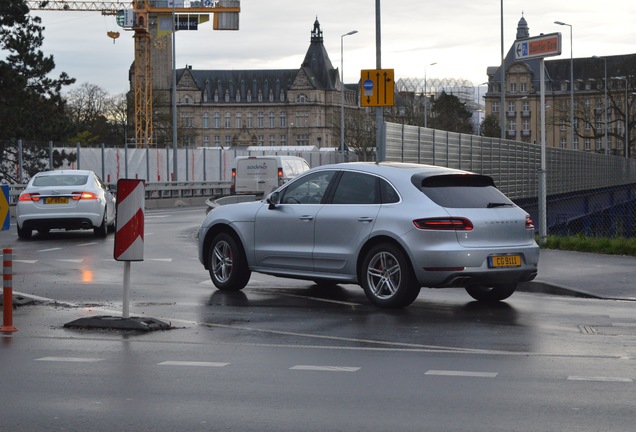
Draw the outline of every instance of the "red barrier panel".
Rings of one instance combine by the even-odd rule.
[[[13,315],[12,286],[12,249],[6,247],[3,251],[3,325],[0,329],[0,332],[14,332],[18,330],[13,325]]]
[[[143,261],[144,233],[144,209],[145,201],[144,180],[120,179],[117,184],[117,208],[116,227],[114,251],[114,259],[118,261]]]

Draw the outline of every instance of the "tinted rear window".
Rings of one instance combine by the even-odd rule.
[[[505,206],[514,206],[514,203],[496,188],[493,179],[488,176],[468,174],[453,174],[449,175],[443,175],[426,177],[414,175],[412,179],[413,184],[435,203],[443,207],[454,208],[489,208]]]

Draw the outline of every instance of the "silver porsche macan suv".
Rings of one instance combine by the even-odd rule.
[[[422,288],[462,287],[475,299],[482,301],[500,301],[512,295],[519,282],[532,280],[538,272],[539,248],[534,239],[534,227],[528,214],[499,191],[490,177],[460,170],[427,165],[383,162],[379,163],[348,163],[320,166],[304,173],[259,201],[221,206],[208,213],[199,230],[198,245],[199,260],[209,272],[215,286],[222,291],[238,291],[246,286],[252,272],[313,281],[319,285],[350,283],[361,285],[370,301],[380,307],[398,308],[412,304]]]

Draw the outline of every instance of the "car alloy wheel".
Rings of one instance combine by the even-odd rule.
[[[222,233],[215,236],[211,244],[209,255],[209,273],[214,284],[219,290],[228,291],[238,291],[245,287],[249,280],[251,273],[248,267],[243,250],[232,236],[226,233]]]
[[[364,274],[362,282],[366,294],[370,301],[378,306],[390,308],[398,308],[406,306],[412,303],[419,293],[420,287],[416,284],[409,261],[404,253],[397,247],[391,244],[380,244],[372,248],[367,252],[363,264]]]

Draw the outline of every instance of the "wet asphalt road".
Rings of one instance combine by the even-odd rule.
[[[89,233],[54,233],[47,237],[18,242],[14,230],[0,233],[1,246],[13,248],[14,291],[42,299],[35,304],[17,308],[13,316],[18,332],[2,336],[0,356],[4,372],[0,389],[0,430],[109,430],[164,431],[189,430],[320,430],[559,431],[633,430],[636,369],[636,322],[633,303],[518,293],[496,306],[475,303],[463,290],[423,290],[415,304],[401,311],[382,310],[369,305],[360,287],[345,285],[324,292],[308,283],[254,274],[248,287],[240,293],[215,292],[207,274],[196,258],[195,232],[205,210],[199,208],[147,211],[144,261],[131,263],[131,314],[170,322],[172,330],[145,333],[67,329],[62,325],[75,319],[98,314],[121,315],[123,263],[113,261],[113,236],[98,240]]]

